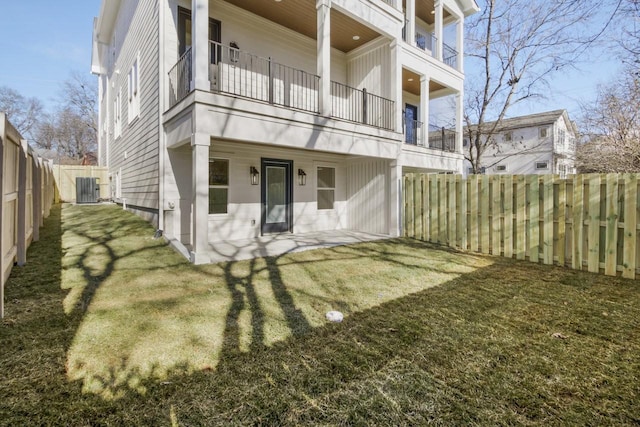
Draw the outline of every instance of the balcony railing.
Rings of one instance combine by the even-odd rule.
[[[210,76],[211,90],[262,101],[286,107],[315,113],[319,112],[318,102],[319,84],[320,78],[315,75],[278,63],[269,58],[264,58],[215,42],[210,42],[211,46]]]
[[[211,91],[243,97],[289,108],[319,114],[320,77],[276,62],[269,58],[263,58],[220,43],[211,41],[210,46],[209,76],[211,84]],[[331,115],[337,118],[390,130],[394,130],[394,115],[395,103],[382,97],[336,82],[331,82]],[[190,91],[192,54],[189,49],[179,60],[169,73],[170,89],[170,106],[174,105],[188,95]]]
[[[457,69],[457,58],[458,54],[457,51],[448,45],[443,43],[443,62],[453,68]]]
[[[394,126],[394,102],[376,95],[367,92],[366,89],[360,90],[337,82],[331,81],[332,116],[338,118],[346,120],[365,124],[389,130],[393,130]]]
[[[456,134],[455,130],[440,127],[433,125],[429,125],[428,140],[428,145],[425,144],[425,128],[424,123],[416,120],[405,120],[404,122],[405,144],[414,145],[422,147],[426,146],[431,149],[452,152],[456,152]]]
[[[428,144],[429,148],[443,151],[452,152],[456,152],[456,138],[457,134],[455,130],[449,129],[444,128],[446,127],[438,127],[433,125],[429,125]]]
[[[180,58],[169,73],[169,86],[170,90],[169,97],[169,102],[171,107],[186,97],[190,92],[192,61],[191,47],[180,57]]]
[[[405,143],[418,146],[425,147],[425,141],[423,131],[423,122],[415,120],[407,120],[405,119],[404,123]]]

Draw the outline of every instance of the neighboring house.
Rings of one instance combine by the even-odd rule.
[[[481,163],[486,174],[557,174],[564,178],[568,175],[576,173],[575,159],[576,153],[577,130],[574,123],[569,118],[566,110],[556,110],[530,115],[504,119],[493,137],[494,143],[489,145],[481,158]],[[471,173],[470,163],[465,160],[465,174]],[[468,136],[465,132],[464,143],[464,150],[468,150]],[[485,127],[491,127],[495,122],[485,123]]]
[[[103,0],[94,25],[92,71],[99,76],[99,163],[109,167],[113,199],[157,225],[167,237],[189,249],[193,263],[207,262],[209,242],[256,237],[267,233],[294,233],[346,229],[397,236],[400,230],[400,179],[406,172],[462,172],[463,25],[465,17],[480,10],[474,0],[132,0]],[[444,96],[455,97],[455,128],[428,132],[429,101]]]

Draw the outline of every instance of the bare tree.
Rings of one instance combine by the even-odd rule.
[[[30,138],[43,113],[43,106],[40,100],[36,98],[31,98],[25,97],[15,90],[3,85],[0,89],[0,111],[5,112],[15,128],[26,138]]]
[[[53,113],[43,116],[33,132],[33,140],[38,147],[46,150],[55,152],[59,160],[72,163],[78,162],[88,153],[96,152],[97,146],[97,85],[87,76],[74,71],[67,80],[62,83],[60,90],[60,99],[62,100]]]
[[[585,121],[584,125],[591,136],[589,141],[578,147],[576,163],[580,172],[640,172],[640,78],[631,70],[627,70],[618,82],[600,88],[598,98],[595,104],[585,109],[584,114]]]
[[[480,70],[477,74],[467,73],[466,88],[465,120],[466,124],[465,137],[468,141],[465,157],[471,164],[473,173],[481,172],[483,155],[489,146],[498,149],[496,134],[510,107],[522,102],[542,96],[542,90],[547,88],[549,79],[555,74],[573,66],[577,60],[584,52],[603,32],[602,23],[600,28],[594,23],[596,15],[602,13],[602,2],[593,0],[486,0],[482,13],[470,19],[467,28],[467,70],[472,63]]]

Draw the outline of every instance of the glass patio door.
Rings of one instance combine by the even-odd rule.
[[[261,228],[262,234],[273,233],[288,232],[292,231],[292,162],[285,160],[262,159],[262,186],[261,190],[262,208],[262,213]]]

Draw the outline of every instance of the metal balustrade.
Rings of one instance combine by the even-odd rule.
[[[183,99],[190,93],[192,62],[192,52],[190,47],[180,58],[176,64],[172,68],[169,73],[169,102],[171,108],[173,106]]]
[[[289,108],[319,114],[320,76],[278,63],[269,58],[263,58],[217,42],[210,41],[209,75],[212,92],[224,93],[247,98]],[[336,82],[331,81],[331,113],[332,117],[390,130],[394,129],[395,102],[377,95]],[[170,95],[170,106],[173,106],[189,94],[192,80],[191,71],[192,53],[189,49],[179,60],[169,73]]]
[[[393,130],[394,126],[394,102],[379,96],[370,93],[365,89],[361,90],[337,82],[331,81],[331,92],[332,106],[331,113],[333,117],[369,125],[389,130]]]

